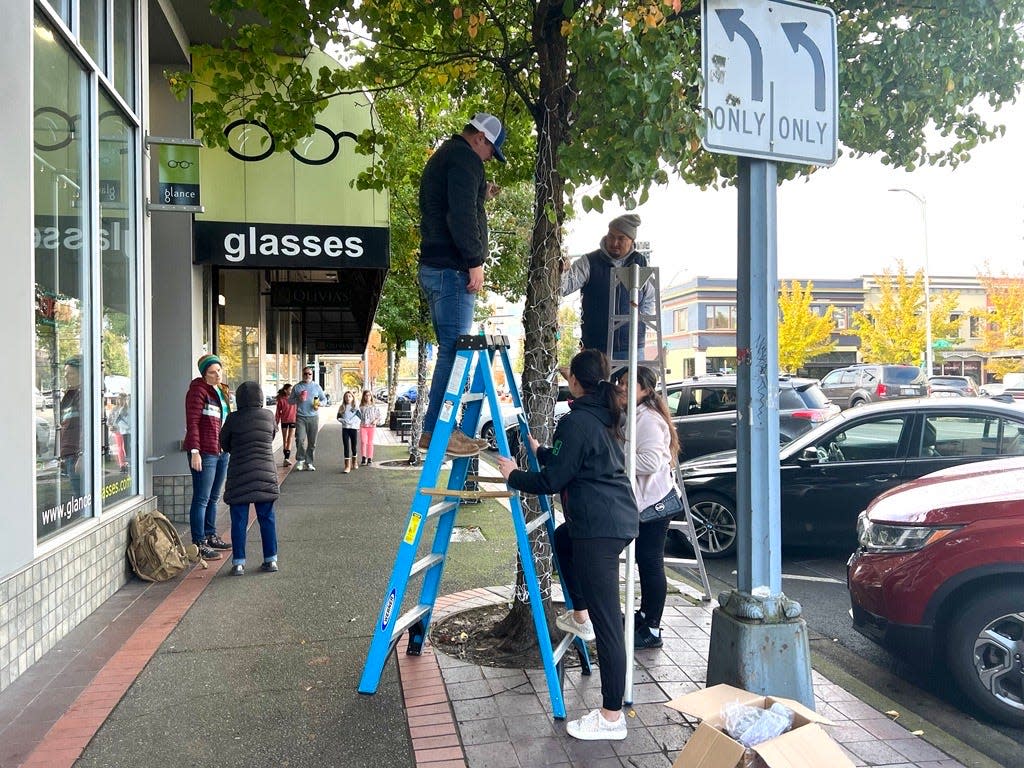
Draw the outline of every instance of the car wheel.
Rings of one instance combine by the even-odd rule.
[[[697,493],[688,497],[698,545],[704,558],[722,558],[735,554],[737,530],[735,503],[723,496],[711,493]],[[672,528],[668,533],[677,543],[688,544],[685,534]],[[685,520],[685,515],[681,515],[676,520]]]
[[[1008,588],[970,598],[963,610],[959,612],[950,626],[946,647],[946,658],[953,676],[965,696],[982,711],[998,721],[1018,727],[1024,726],[1024,621],[1024,588]]]
[[[850,403],[850,407],[853,408],[859,407],[865,404],[866,401],[858,398],[851,401]]]
[[[493,422],[492,420],[483,426],[480,432],[480,437],[487,441],[488,449],[495,452],[498,449]]]

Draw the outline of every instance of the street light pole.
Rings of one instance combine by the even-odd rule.
[[[903,192],[914,198],[920,205],[923,234],[924,282],[925,316],[925,359],[926,377],[934,375],[933,357],[932,323],[930,301],[930,281],[927,216],[927,202],[924,197],[906,188],[889,188],[889,192]]]

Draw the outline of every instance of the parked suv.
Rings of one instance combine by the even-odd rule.
[[[932,666],[951,676],[970,702],[993,719],[1024,728],[1024,661],[1020,650],[1024,634],[1024,458],[1016,457],[962,465],[932,473],[893,489],[875,499],[858,518],[859,548],[848,561],[848,582],[855,630],[913,662]]]
[[[680,443],[679,461],[689,460],[707,454],[736,448],[736,375],[708,375],[677,383],[668,384],[666,390],[669,410],[672,415]],[[840,412],[839,407],[832,404],[819,387],[818,380],[783,376],[779,380],[779,420],[780,442],[786,443],[815,425],[831,418]]]
[[[957,396],[974,397],[979,395],[979,391],[973,379],[969,376],[937,375],[928,378],[928,387],[930,396],[940,397]]]
[[[829,372],[820,382],[821,389],[830,400],[841,408],[854,407],[867,403],[901,398],[924,397],[928,394],[927,380],[922,369],[908,365],[856,364]]]

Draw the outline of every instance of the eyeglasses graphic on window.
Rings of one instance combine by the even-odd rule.
[[[179,160],[171,160],[167,162],[168,167],[173,168],[178,168],[187,169],[193,166],[195,164],[191,161]]]

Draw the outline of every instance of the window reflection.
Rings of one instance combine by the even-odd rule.
[[[102,391],[98,403],[101,408],[102,502],[106,506],[135,494],[138,475],[133,436],[136,432],[137,412],[132,396],[135,351],[134,326],[135,286],[134,157],[134,133],[132,127],[109,98],[101,93],[99,105],[99,200],[101,228],[99,242],[102,261],[101,321]]]
[[[36,330],[34,384],[39,393],[35,418],[37,536],[42,539],[93,513],[92,464],[94,458],[92,432],[93,402],[84,395],[93,376],[89,353],[90,335],[91,291],[89,253],[92,231],[89,218],[90,181],[88,171],[89,125],[81,116],[90,114],[86,74],[42,18],[37,17],[34,51],[34,164],[36,172],[34,187]]]

